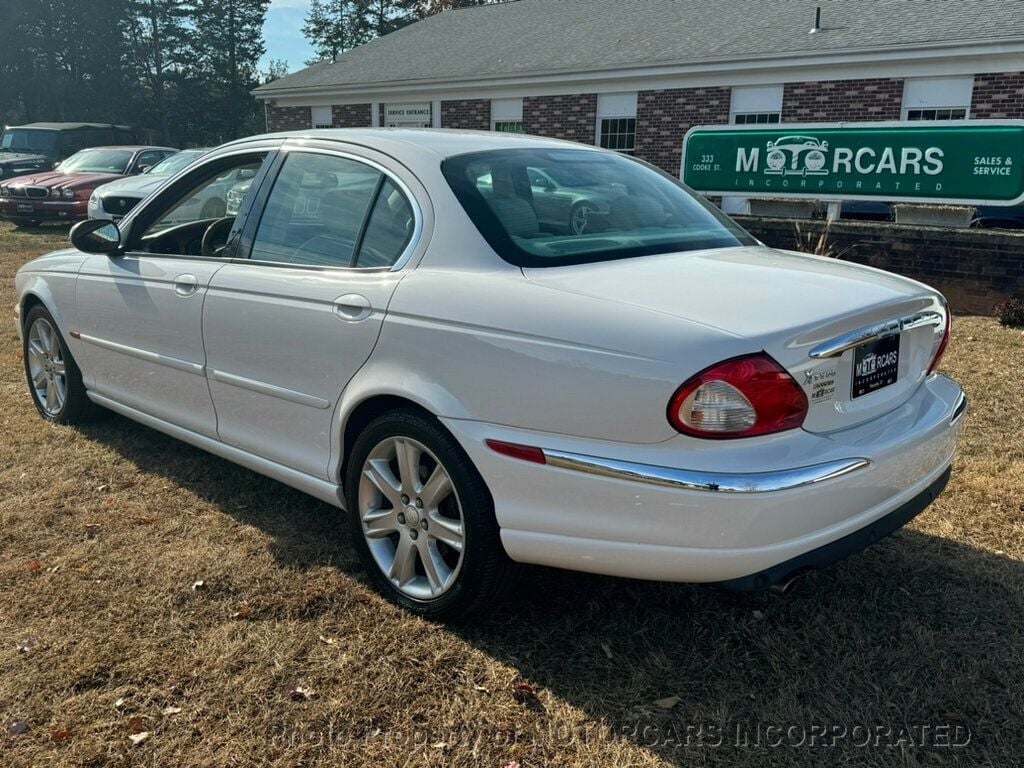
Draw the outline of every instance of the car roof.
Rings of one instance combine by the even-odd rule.
[[[87,147],[78,151],[95,150],[120,150],[136,152],[142,151],[155,150],[169,151],[175,153],[180,152],[177,149],[169,147],[145,145],[108,145],[102,146]]]
[[[403,154],[429,152],[443,158],[480,151],[523,148],[542,149],[586,149],[600,152],[605,151],[595,147],[563,140],[502,132],[415,128],[372,128],[340,129],[311,129],[260,135],[232,142],[232,146],[268,139],[309,139],[344,142],[363,145],[385,151],[400,159]]]

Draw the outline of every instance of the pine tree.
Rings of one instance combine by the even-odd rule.
[[[367,21],[367,10],[365,0],[312,0],[302,31],[312,45],[318,58],[308,63],[325,60],[334,61],[340,54],[365,42],[372,37]]]
[[[270,0],[196,0],[191,16],[190,64],[192,108],[201,110],[204,138],[218,142],[236,138],[255,127],[256,104],[248,92],[259,83],[258,62],[265,50],[262,30]]]
[[[172,0],[130,0],[130,14],[127,27],[132,50],[134,63],[138,70],[138,75],[146,86],[153,116],[162,143],[171,143],[170,110],[167,91],[168,80],[179,77],[181,68],[187,59],[187,36],[186,25],[191,9],[188,4]]]

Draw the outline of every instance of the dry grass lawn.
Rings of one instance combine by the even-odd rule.
[[[639,583],[536,569],[529,571],[506,611],[469,625],[444,628],[409,617],[367,590],[337,511],[288,488],[116,416],[81,429],[48,426],[36,415],[27,393],[10,318],[0,325],[0,767],[83,766],[486,766],[820,765],[839,766],[1020,766],[1024,744],[1024,335],[983,318],[958,318],[945,366],[969,391],[972,409],[951,485],[941,499],[907,529],[833,569],[806,577],[787,593],[744,596],[701,587]],[[21,263],[66,241],[66,229],[18,232],[0,226],[0,296],[11,307],[13,274]]]

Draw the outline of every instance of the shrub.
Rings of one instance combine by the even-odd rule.
[[[1002,325],[1010,327],[1024,327],[1024,300],[1018,299],[1008,299],[995,305],[993,313]]]

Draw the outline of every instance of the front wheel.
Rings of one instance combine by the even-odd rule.
[[[24,368],[31,396],[38,411],[48,421],[64,424],[74,424],[86,420],[93,412],[92,405],[87,396],[80,371],[49,312],[41,304],[30,309],[25,319],[23,347]]]
[[[346,481],[347,500],[356,548],[376,588],[394,602],[420,615],[440,619],[455,619],[497,604],[511,587],[516,569],[502,548],[490,493],[466,453],[435,419],[415,411],[397,411],[381,416],[370,424],[357,439],[350,455]]]

